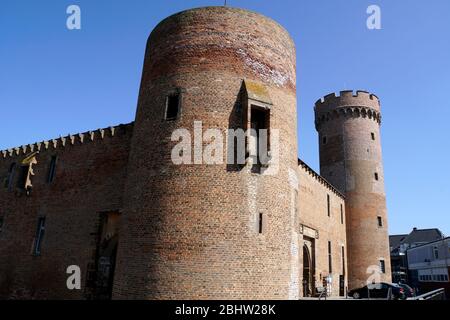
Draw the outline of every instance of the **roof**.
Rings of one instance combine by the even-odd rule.
[[[438,243],[449,241],[450,239],[450,237],[444,237],[440,239],[439,239],[426,243],[421,244],[408,249],[407,250],[407,251],[422,247],[429,245],[436,244],[434,243],[440,242]]]
[[[406,238],[409,235],[407,234],[401,234],[399,235],[390,235],[389,237],[389,241],[390,247],[396,248],[400,246],[402,240]]]
[[[420,229],[414,228],[409,234],[397,235],[393,235],[389,236],[389,242],[392,249],[390,253],[395,254],[401,251],[403,252],[406,248],[415,247],[421,245],[440,240],[441,240],[445,237],[440,230],[436,228],[424,229]],[[406,247],[400,250],[401,245],[406,245]]]
[[[273,104],[269,94],[266,88],[263,84],[253,81],[246,79],[244,81],[247,94],[248,98],[254,100],[262,102],[268,104],[272,105]]]
[[[401,242],[404,243],[413,244],[422,243],[426,243],[442,239],[443,235],[440,230],[436,228],[431,228],[433,229],[413,229],[413,231]]]

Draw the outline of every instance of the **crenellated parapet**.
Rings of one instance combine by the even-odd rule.
[[[339,197],[344,200],[345,200],[345,196],[336,188],[329,182],[323,177],[315,171],[302,160],[298,158],[298,162],[299,168],[301,168],[310,175],[314,178],[321,184],[333,192]]]
[[[360,117],[369,119],[377,122],[381,124],[380,100],[377,96],[366,91],[342,91],[338,94],[334,93],[328,95],[318,100],[315,104],[315,124],[317,129],[325,122],[342,117]]]
[[[0,160],[18,156],[24,156],[34,152],[40,152],[46,150],[53,150],[64,149],[71,146],[81,145],[98,140],[103,140],[107,137],[114,137],[120,129],[125,131],[132,130],[134,123],[131,123],[118,125],[87,132],[64,136],[58,138],[21,146],[0,151]]]

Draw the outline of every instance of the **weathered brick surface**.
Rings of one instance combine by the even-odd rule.
[[[298,203],[299,213],[299,231],[306,227],[317,231],[314,239],[315,253],[314,257],[315,262],[314,269],[316,287],[323,286],[324,279],[331,274],[332,280],[330,291],[333,296],[339,296],[339,277],[344,275],[344,289],[347,285],[347,246],[346,233],[345,200],[343,196],[327,182],[317,174],[301,163],[298,168],[299,180],[299,199]],[[329,272],[328,248],[328,241],[331,242],[332,273]],[[311,236],[304,232],[300,236],[299,243],[300,250],[304,244],[304,237]],[[327,194],[330,198],[330,216],[328,213]],[[341,221],[341,204],[343,208],[343,224]],[[342,255],[342,247],[344,247],[344,258]]]
[[[134,134],[132,141],[128,176],[124,201],[123,229],[128,231],[121,237],[114,293],[114,298],[187,299],[257,299],[262,298],[287,299],[290,281],[290,236],[291,188],[288,182],[288,170],[297,168],[296,130],[295,48],[287,32],[270,19],[248,11],[221,7],[192,9],[170,17],[158,25],[149,38],[141,86]],[[223,131],[238,126],[243,115],[235,109],[244,78],[260,82],[266,87],[274,104],[271,111],[271,127],[281,129],[280,173],[274,176],[265,176],[249,173],[247,168],[237,171],[227,170],[227,165],[172,165],[170,158],[171,150],[175,143],[169,140],[175,128],[186,128],[192,133],[194,120],[202,121],[204,128],[217,128]],[[163,122],[166,95],[176,88],[182,88],[182,116],[175,122]],[[257,230],[257,215],[264,212],[266,229],[260,236]]]
[[[83,289],[87,267],[94,259],[100,212],[108,211],[119,211],[122,206],[123,185],[126,172],[129,142],[132,131],[132,125],[115,128],[114,137],[109,129],[104,130],[104,139],[100,131],[95,131],[93,142],[85,134],[83,144],[78,136],[74,136],[74,144],[69,143],[69,136],[63,146],[62,140],[56,140],[56,148],[51,140],[48,149],[42,144],[37,158],[37,163],[33,167],[35,175],[31,179],[33,187],[31,194],[27,196],[14,186],[11,192],[4,188],[4,181],[12,163],[20,164],[30,149],[9,155],[0,160],[1,183],[0,190],[0,215],[5,220],[0,236],[0,298],[52,299],[56,298],[77,299],[85,297],[86,292],[82,290],[68,290],[66,286],[66,268],[70,265],[79,265],[82,271]],[[46,228],[40,257],[32,255],[32,249],[37,228],[37,221],[40,216],[46,216]],[[58,156],[55,180],[50,184],[46,183],[51,159],[54,155]],[[34,145],[35,151],[38,146]]]
[[[316,103],[316,126],[319,133],[321,175],[339,189],[346,197],[347,229],[347,235],[349,266],[349,288],[354,288],[365,284],[369,276],[367,269],[371,266],[378,266],[380,258],[385,260],[386,273],[382,274],[381,280],[386,281],[391,280],[387,217],[381,147],[380,127],[381,119],[379,101],[377,97],[366,92],[360,91],[355,94],[345,90],[338,96],[331,94]],[[379,215],[383,221],[383,226],[379,228],[377,219]],[[375,173],[378,173],[379,181],[375,180]]]

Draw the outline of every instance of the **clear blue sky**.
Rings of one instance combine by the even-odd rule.
[[[296,41],[298,57],[299,133],[300,157],[318,171],[318,154],[317,137],[313,122],[313,104],[320,97],[330,92],[346,89],[366,89],[381,96],[383,112],[382,135],[390,227],[390,233],[407,233],[414,227],[424,228],[437,227],[450,235],[450,147],[449,138],[450,105],[450,0],[318,0],[298,1],[228,0],[229,5],[253,10],[273,18],[286,27]],[[222,0],[198,1],[177,0],[163,1],[133,0],[86,0],[78,1],[52,0],[42,1],[2,0],[0,8],[0,150],[64,135],[132,121],[135,111],[146,39],[154,26],[164,17],[184,9],[208,5],[223,5]],[[82,29],[77,31],[66,30],[66,7],[71,4],[80,5],[82,12]],[[371,4],[378,4],[382,10],[382,30],[369,31],[366,27],[366,8]]]

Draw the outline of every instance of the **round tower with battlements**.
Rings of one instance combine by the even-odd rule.
[[[296,106],[296,57],[294,43],[285,29],[271,19],[249,11],[226,7],[208,7],[184,11],[164,19],[153,31],[148,39],[128,168],[114,286],[113,299],[297,299],[299,290],[298,250],[294,241],[295,181],[292,174],[297,168]],[[203,163],[201,155],[206,153],[212,137],[201,133],[209,129],[216,129],[223,135],[230,129],[268,129],[270,138],[269,164],[261,166],[245,154],[245,163],[229,160],[236,152],[229,152],[230,142],[225,136],[222,140],[227,149],[220,157],[225,162]],[[182,164],[174,163],[172,157],[174,148],[180,141],[180,134],[188,134],[191,139],[188,144],[192,149],[183,149],[182,156],[187,162]],[[278,137],[279,149],[277,163],[272,138]],[[275,173],[267,174],[267,170],[276,167]],[[176,129],[183,129],[174,136]]]
[[[315,120],[316,128],[319,134],[320,166],[321,175],[340,190],[346,197],[346,212],[349,280],[349,289],[366,285],[367,281],[391,281],[390,260],[386,206],[380,132],[381,117],[380,110],[380,100],[373,94],[363,91],[343,91],[338,95],[333,93],[317,101],[315,105]],[[376,270],[380,270],[380,277],[377,279]]]

